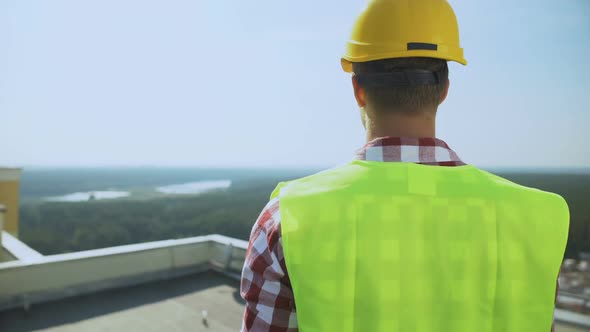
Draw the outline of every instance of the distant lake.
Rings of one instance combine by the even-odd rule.
[[[166,194],[198,194],[203,193],[214,190],[222,189],[226,189],[230,187],[232,182],[231,180],[216,180],[212,181],[206,181],[192,182],[181,184],[163,186],[155,188],[157,191]]]
[[[233,181],[229,180],[207,180],[205,181],[189,182],[185,183],[156,187],[155,191],[161,194],[168,195],[174,194],[175,195],[201,194],[215,190],[226,189],[230,187]],[[77,192],[60,196],[45,197],[45,201],[58,202],[82,202],[94,200],[116,199],[131,196],[130,192],[126,191],[119,191],[108,190],[104,191],[99,191]]]
[[[125,191],[94,191],[92,192],[79,192],[65,195],[61,196],[55,196],[46,198],[47,201],[58,202],[79,202],[93,200],[113,199],[125,197],[130,196],[129,192]]]

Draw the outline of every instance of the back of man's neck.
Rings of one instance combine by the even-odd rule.
[[[366,134],[367,142],[380,137],[412,137],[416,138],[425,137],[436,137],[435,113],[424,113],[417,115],[410,115],[395,113],[380,116],[376,120],[367,119],[366,127],[367,131]]]

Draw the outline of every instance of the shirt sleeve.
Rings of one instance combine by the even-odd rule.
[[[261,213],[252,230],[247,251],[241,279],[241,296],[247,302],[242,324],[241,332],[278,332],[282,331],[291,332],[298,331],[294,296],[284,260],[280,224],[280,213],[278,197],[270,201]]]

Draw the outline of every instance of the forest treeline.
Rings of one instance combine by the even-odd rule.
[[[20,213],[20,236],[22,240],[45,255],[107,247],[120,245],[211,234],[215,233],[237,238],[247,240],[255,220],[267,202],[270,194],[280,179],[276,178],[259,178],[254,181],[238,183],[228,190],[193,196],[173,196],[164,198],[144,200],[115,200],[93,201],[78,203],[32,203],[22,205]],[[587,203],[590,197],[589,187],[586,182],[576,178],[552,177],[543,176],[543,181],[539,183],[539,177],[533,174],[505,176],[523,184],[559,193],[566,198],[570,207],[571,214],[570,233],[565,256],[575,258],[580,251],[590,252],[590,205]]]
[[[20,237],[27,244],[46,255],[152,241],[181,238],[217,233],[241,239],[248,239],[254,222],[269,199],[269,195],[277,182],[272,183],[260,183],[252,187],[235,190],[219,191],[201,195],[183,196],[146,200],[108,200],[77,203],[46,203],[28,204],[21,207],[20,214]]]

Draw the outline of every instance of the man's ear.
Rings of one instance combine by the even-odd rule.
[[[366,95],[365,91],[360,85],[356,76],[356,75],[353,74],[352,79],[352,83],[354,91],[355,98],[359,107],[362,108],[366,106]]]
[[[447,81],[446,86],[440,100],[439,104],[442,104],[445,100],[447,98],[450,85],[450,81],[448,78]]]

